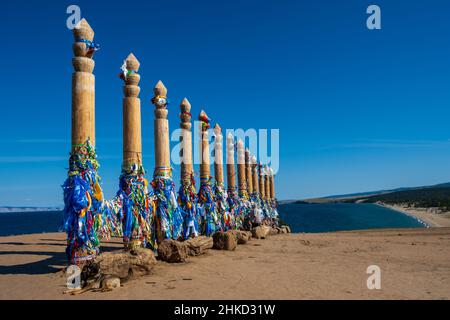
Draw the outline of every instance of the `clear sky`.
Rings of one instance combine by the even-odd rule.
[[[115,1],[39,1],[9,1],[2,3],[0,13],[1,67],[0,205],[45,206],[62,204],[62,184],[66,177],[70,147],[72,33],[66,27],[66,6],[76,3],[96,33],[95,39],[102,47],[95,55],[97,151],[101,165],[100,172],[106,197],[112,197],[118,188],[122,151],[122,82],[117,76],[123,60],[132,51],[140,61],[144,167],[148,169],[150,179],[154,165],[152,88],[160,78],[169,90],[169,118],[171,130],[179,126],[179,103],[185,95],[190,100],[195,117],[203,106],[210,117],[224,128],[280,128],[280,169],[276,179],[278,199],[303,198],[398,187],[424,185],[450,181],[450,20],[450,3],[446,1],[366,1],[362,0],[346,1],[215,0]],[[371,3],[381,6],[382,30],[366,29],[366,9]]]

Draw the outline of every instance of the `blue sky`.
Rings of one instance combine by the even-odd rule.
[[[278,197],[282,199],[303,198],[407,186],[424,185],[450,181],[450,135],[448,122],[450,118],[450,24],[448,18],[450,3],[446,1],[255,1],[251,0],[181,1],[129,1],[123,3],[107,1],[29,1],[20,5],[12,1],[2,4],[0,22],[2,74],[0,78],[1,97],[0,178],[0,205],[35,206],[62,205],[61,185],[66,177],[68,154],[70,150],[71,64],[73,36],[66,27],[67,5],[77,4],[96,33],[95,40],[102,48],[95,56],[97,149],[101,166],[100,171],[106,196],[111,198],[117,189],[122,150],[122,83],[117,74],[124,58],[132,51],[140,61],[143,144],[143,159],[150,176],[153,169],[153,107],[150,102],[153,87],[160,78],[169,90],[169,118],[171,129],[178,128],[179,103],[185,95],[191,102],[195,116],[203,107],[212,119],[224,128],[280,128],[280,169],[276,179]],[[366,29],[366,8],[371,4],[379,4],[382,14],[382,30]]]

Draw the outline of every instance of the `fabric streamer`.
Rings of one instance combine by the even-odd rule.
[[[102,214],[101,211],[103,207],[103,194],[100,185],[100,178],[97,172],[99,166],[94,148],[88,139],[84,144],[74,146],[69,159],[69,166],[68,177],[62,186],[64,193],[64,203],[63,220],[61,229],[67,233],[67,245],[66,252],[68,260],[73,264],[79,265],[85,261],[93,260],[99,252],[99,241],[96,228],[103,224]]]
[[[128,76],[132,74],[136,74],[137,72],[133,70],[128,70],[127,67],[127,63],[125,59],[120,69],[123,72],[119,73],[119,78],[120,78],[124,81],[126,81]]]
[[[120,177],[119,190],[116,197],[122,199],[122,210],[120,210],[119,219],[121,221],[124,246],[128,249],[132,249],[137,247],[149,245],[153,250],[155,246],[155,237],[151,227],[153,222],[152,207],[152,196],[148,190],[148,182],[144,177],[145,171],[141,164],[134,164],[122,167],[122,173]]]
[[[183,216],[183,240],[198,236],[199,232],[199,227],[197,215],[197,198],[195,186],[195,180],[193,174],[190,175],[181,180],[181,185],[178,194],[178,203],[182,212]]]
[[[227,191],[228,196],[227,200],[229,209],[231,222],[230,223],[232,229],[240,229],[243,223],[243,221],[241,218],[242,209],[237,191],[238,190],[234,187],[235,188],[228,188],[228,193]]]
[[[217,211],[222,227],[223,231],[230,230],[234,227],[233,226],[232,215],[229,210],[228,201],[228,195],[223,185],[224,184],[220,184],[216,183],[215,186],[214,191],[216,199]]]
[[[152,182],[156,204],[155,214],[155,224],[159,226],[159,231],[164,239],[179,239],[182,235],[183,219],[183,215],[181,210],[177,203],[175,195],[175,186],[171,178],[171,168],[156,168],[154,174],[154,178]]]
[[[88,54],[92,54],[96,51],[100,50],[100,45],[89,40],[85,39],[77,39],[76,42],[85,43],[86,45],[86,49]]]
[[[122,230],[122,224],[119,218],[122,209],[123,201],[122,197],[117,195],[117,196],[110,200],[103,200],[103,206],[101,211],[105,221],[102,226],[101,231],[99,231],[99,236],[107,240],[109,240],[111,236],[120,237],[123,235]]]
[[[198,216],[200,220],[199,224],[201,227],[201,233],[207,236],[212,236],[216,231],[220,231],[222,228],[220,219],[218,218],[212,182],[212,177],[201,177],[201,183],[198,195],[198,210],[199,214]]]

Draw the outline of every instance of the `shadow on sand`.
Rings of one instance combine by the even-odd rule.
[[[67,264],[67,258],[64,250],[63,252],[56,251],[5,251],[0,251],[0,256],[9,255],[14,255],[47,256],[45,259],[24,264],[12,265],[8,266],[0,265],[0,275],[13,274],[19,274],[34,275],[54,273],[62,270]],[[0,243],[0,245],[10,245],[19,246],[32,245],[34,246],[39,245],[65,247],[65,241],[61,243],[35,243],[13,242],[6,242]],[[120,250],[120,246],[101,246],[101,252],[107,252],[116,250]],[[51,239],[40,239],[43,240],[53,240]]]

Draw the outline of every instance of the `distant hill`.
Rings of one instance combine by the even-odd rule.
[[[406,191],[411,190],[415,190],[435,188],[445,188],[450,187],[450,182],[446,183],[443,183],[429,186],[409,187],[403,187],[392,189],[373,191],[356,193],[348,194],[335,195],[324,197],[318,199],[334,199],[357,198],[378,195],[396,192]]]
[[[59,207],[21,207],[3,206],[5,207],[0,207],[0,213],[19,212],[29,212],[48,211],[60,211],[63,209]]]
[[[446,211],[450,211],[450,186],[441,186],[439,187],[433,187],[417,188],[378,195],[342,200],[342,202],[362,202],[369,203],[382,202],[390,204],[406,204],[410,206],[427,208],[434,207],[440,208]]]

